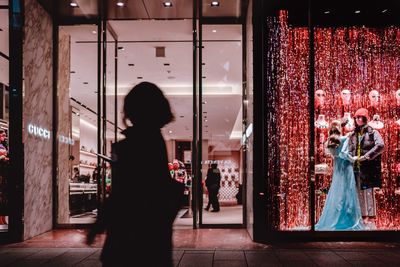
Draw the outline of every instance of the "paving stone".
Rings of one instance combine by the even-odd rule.
[[[231,261],[236,260],[243,261],[245,260],[245,256],[243,251],[215,251],[214,258],[214,260],[229,260]]]
[[[92,258],[88,258],[84,260],[75,265],[77,267],[101,267],[102,265],[103,264],[99,261],[101,260],[90,259]]]
[[[277,256],[280,261],[300,261],[309,260],[309,257],[302,251],[291,249],[292,250],[275,250],[274,252]]]
[[[335,253],[343,258],[348,261],[367,261],[373,259],[373,257],[364,252],[356,251],[335,251]]]
[[[212,267],[213,263],[213,253],[187,253],[185,252],[178,266],[181,267]]]
[[[225,260],[214,260],[213,267],[247,267],[247,265],[246,261],[242,260],[235,260],[231,261]]]
[[[365,266],[372,267],[378,267],[389,266],[381,262],[371,261],[349,261],[352,266],[367,267]]]

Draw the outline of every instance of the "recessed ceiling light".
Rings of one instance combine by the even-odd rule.
[[[170,135],[171,134],[174,132],[171,130],[168,131]]]
[[[362,12],[360,10],[356,10],[355,13],[358,14]]]
[[[131,67],[136,65],[132,63],[129,63],[128,66],[132,66]]]
[[[72,7],[78,7],[78,4],[74,2],[71,2],[70,5]]]
[[[163,2],[163,6],[167,8],[170,7],[172,7],[172,2],[166,1],[168,2]]]
[[[117,1],[117,6],[120,7],[124,7],[125,4],[123,2],[119,1],[118,3]]]
[[[207,104],[207,101],[203,101],[202,104]]]
[[[219,2],[217,1],[211,1],[211,7],[218,7],[219,6]]]
[[[386,13],[388,10],[389,9],[386,9],[382,10],[382,13]]]
[[[124,47],[118,47],[118,50],[124,50]]]
[[[88,82],[83,82],[83,84],[88,84]]]
[[[330,14],[330,11],[328,10],[323,12],[325,13],[323,14]]]
[[[2,27],[1,29],[0,27],[0,31],[3,31]]]
[[[74,71],[70,71],[71,74],[77,73]]]
[[[202,65],[207,65],[204,63],[202,63]]]
[[[184,118],[183,114],[182,116],[181,114],[180,118]]]
[[[143,77],[139,76],[138,75],[137,79],[143,79]]]
[[[215,29],[213,29],[212,32],[215,33],[218,31]]]
[[[97,31],[93,30],[92,32],[93,34],[97,34]]]
[[[207,76],[202,76],[203,79],[207,78],[205,77]]]
[[[162,65],[166,66],[170,66],[170,63],[165,63]]]

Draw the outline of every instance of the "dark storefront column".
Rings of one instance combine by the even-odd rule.
[[[9,184],[9,208],[10,206],[9,228],[10,236],[12,241],[20,241],[23,237],[23,226],[22,222],[24,202],[23,194],[24,190],[24,159],[22,137],[22,109],[23,89],[22,52],[24,16],[24,8],[22,0],[11,0],[10,4],[9,23],[10,27],[9,52],[10,63],[9,67],[10,101],[9,147],[9,157],[11,166]]]

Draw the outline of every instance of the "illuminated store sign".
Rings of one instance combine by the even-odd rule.
[[[44,128],[37,126],[33,124],[28,124],[28,133],[35,136],[40,137],[44,139],[50,139],[51,136],[51,132],[48,130]],[[70,145],[74,145],[74,140],[71,138],[61,135],[59,135],[59,142],[65,144]]]
[[[50,139],[50,131],[41,127],[37,126],[33,124],[28,124],[28,133],[33,135],[36,136],[47,139]]]
[[[59,142],[62,143],[70,145],[74,145],[74,140],[71,138],[61,135],[59,135]]]

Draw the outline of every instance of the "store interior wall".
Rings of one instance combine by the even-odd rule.
[[[72,177],[72,161],[70,157],[71,153],[71,142],[69,142],[72,138],[72,116],[69,96],[70,78],[70,35],[61,27],[59,31],[58,54],[57,100],[58,112],[57,111],[58,119],[58,130],[59,142],[57,142],[58,150],[58,164],[57,162],[58,170],[57,179],[58,187],[58,214],[57,212],[58,223],[67,223],[69,220],[69,178]]]
[[[52,22],[51,18],[42,7],[38,4],[36,0],[24,0],[25,19],[23,53],[24,83],[23,115],[24,127],[25,130],[23,134],[25,164],[24,177],[24,240],[52,229],[52,204],[52,138],[56,138],[52,135],[52,37]],[[36,125],[36,129],[32,128]]]

